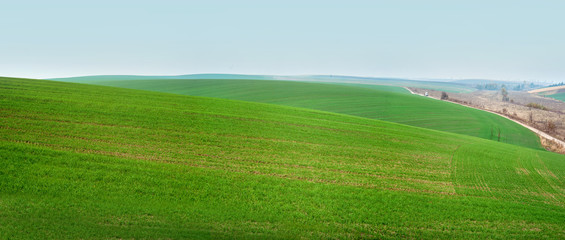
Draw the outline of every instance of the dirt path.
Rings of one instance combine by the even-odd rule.
[[[500,116],[515,122],[525,127],[535,133],[540,137],[554,142],[559,145],[563,148],[565,148],[565,142],[564,142],[559,139],[555,138],[540,130],[533,127],[527,125],[521,122],[514,119],[512,119],[506,116],[499,113],[487,110],[474,107],[462,104],[457,102],[450,101],[446,100],[449,102],[463,106],[480,110],[492,113]],[[410,89],[406,87],[403,87],[407,90],[412,94],[421,96],[426,97],[426,96],[414,92]],[[428,97],[434,99],[439,100],[441,99],[430,97]]]

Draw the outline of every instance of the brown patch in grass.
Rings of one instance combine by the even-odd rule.
[[[516,173],[520,175],[529,175],[530,173],[527,169],[523,168],[516,168]]]
[[[545,137],[540,137],[540,142],[544,148],[550,151],[562,154],[565,154],[565,147],[562,145],[552,140],[544,138]]]

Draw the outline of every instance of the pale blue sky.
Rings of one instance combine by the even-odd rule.
[[[565,1],[476,0],[462,1],[451,0],[329,1],[196,1],[31,1],[2,1],[0,8],[0,76],[44,78],[84,75],[113,74],[170,75],[200,73],[278,74],[282,75],[323,74],[387,77],[432,78],[485,78],[507,80],[565,81]]]

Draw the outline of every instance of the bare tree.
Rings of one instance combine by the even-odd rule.
[[[441,99],[444,100],[448,99],[448,96],[446,92],[442,92],[441,95]]]
[[[547,120],[546,123],[546,127],[545,125],[546,130],[548,133],[552,133],[554,132],[556,128],[556,124],[552,121],[551,120]]]
[[[494,135],[494,132],[492,126],[490,129],[490,139],[493,139]]]
[[[509,101],[508,93],[505,87],[502,87],[501,90],[502,97],[502,101],[507,101],[505,102]]]

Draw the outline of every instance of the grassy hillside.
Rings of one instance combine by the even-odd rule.
[[[551,95],[546,96],[549,97],[565,102],[565,92],[562,92],[560,93],[553,94]]]
[[[203,80],[137,80],[101,82],[97,83],[103,85],[156,91],[181,94],[260,102],[314,109],[388,121],[415,126],[479,137],[498,141],[498,129],[501,133],[500,141],[518,145],[541,149],[538,137],[527,129],[509,120],[490,113],[432,99],[403,93],[409,93],[405,89],[391,86],[365,85],[363,87],[328,84],[281,81],[207,79]]]
[[[565,238],[565,156],[482,139],[345,115],[263,104],[57,82],[19,79],[0,78],[0,239],[33,238],[43,239],[112,238],[223,239],[288,238],[520,238],[553,239]]]

